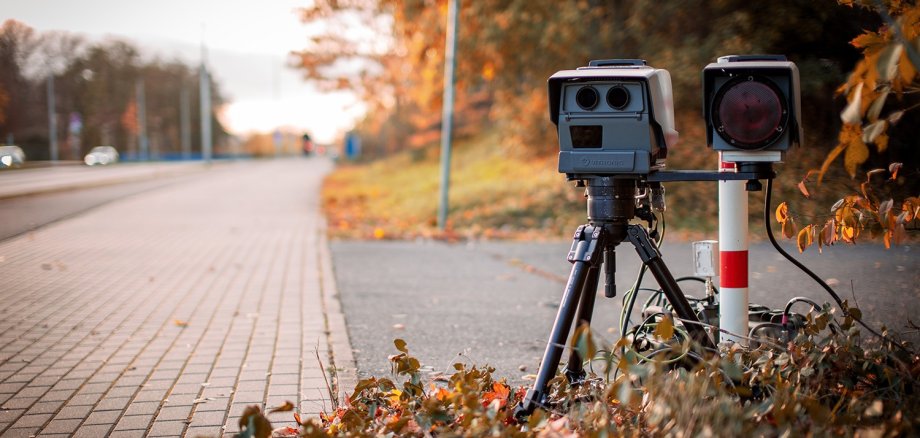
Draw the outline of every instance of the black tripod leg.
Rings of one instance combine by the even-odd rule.
[[[645,229],[637,225],[630,225],[627,230],[628,239],[635,247],[642,261],[648,266],[650,271],[660,285],[676,314],[682,321],[693,339],[705,348],[716,348],[705,328],[700,322],[677,282],[667,267],[657,249],[651,242]]]
[[[575,234],[572,249],[567,257],[573,264],[543,357],[537,377],[532,389],[528,391],[521,403],[515,410],[515,417],[521,419],[530,415],[537,406],[545,401],[547,383],[555,376],[569,334],[571,330],[579,299],[584,289],[589,269],[597,263],[598,246],[603,230],[599,227],[580,226]]]
[[[599,282],[600,270],[598,266],[594,265],[589,268],[586,281],[582,290],[577,314],[576,327],[580,327],[584,325],[590,328],[591,321]],[[584,359],[576,348],[572,348],[564,373],[570,383],[577,383],[583,381],[586,376],[582,363]]]

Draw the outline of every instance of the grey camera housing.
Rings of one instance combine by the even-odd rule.
[[[550,119],[557,127],[560,150],[558,171],[574,179],[616,175],[644,175],[664,168],[667,149],[677,144],[678,134],[674,126],[674,114],[670,75],[666,70],[650,67],[640,60],[600,60],[590,62],[588,67],[556,72],[548,79]],[[597,98],[592,100],[589,88],[593,88]],[[589,96],[584,99],[580,92]]]
[[[722,152],[722,161],[741,162],[780,162],[784,159],[785,153],[791,146],[800,144],[803,138],[801,115],[800,80],[797,66],[781,55],[730,55],[717,58],[717,62],[707,65],[702,72],[703,88],[703,114],[707,127],[707,143],[713,150]],[[743,81],[757,81],[768,85],[781,98],[783,110],[781,121],[777,126],[775,134],[756,144],[744,144],[728,135],[718,119],[720,95],[724,95],[724,89]]]

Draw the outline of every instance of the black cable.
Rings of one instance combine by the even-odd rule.
[[[806,297],[794,297],[788,301],[784,308],[783,313],[787,317],[790,313],[791,309],[793,305],[799,302],[804,302],[811,305],[815,311],[820,312],[824,309],[816,302]]]
[[[770,327],[777,328],[781,330],[785,330],[787,328],[781,324],[774,323],[770,322],[765,322],[755,325],[749,332],[748,337],[753,339],[757,332],[759,330],[763,328]]]
[[[647,265],[643,264],[640,268],[637,278],[634,284],[636,289],[628,303],[625,313],[624,312],[625,318],[620,328],[622,334],[627,333],[628,327],[631,322],[631,314],[638,296],[639,289],[645,273],[647,269]]]
[[[842,311],[845,316],[852,317],[844,305],[842,299],[831,289],[829,285],[814,273],[780,247],[773,234],[770,221],[772,186],[773,178],[767,179],[767,186],[765,198],[764,216],[764,222],[768,237],[775,249],[789,261],[803,272],[809,276],[823,288],[831,297]],[[896,346],[907,354],[914,354],[902,345],[878,332],[858,318],[852,319],[868,331],[883,341]]]

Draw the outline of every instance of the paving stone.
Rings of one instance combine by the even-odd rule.
[[[109,424],[105,425],[83,425],[77,429],[72,436],[75,438],[95,438],[107,436],[108,433],[112,427],[112,425]]]
[[[149,431],[148,436],[153,437],[163,436],[174,437],[180,436],[186,426],[186,421],[155,421]]]
[[[134,402],[127,406],[124,415],[128,416],[133,415],[154,415],[159,408],[161,404],[160,402]]]
[[[59,401],[64,401],[69,399],[76,391],[72,389],[64,389],[62,390],[52,390],[48,392],[41,397],[40,401],[44,402]]]
[[[157,422],[163,421],[176,420],[187,420],[189,415],[192,410],[190,406],[178,406],[176,407],[162,407],[156,417]]]
[[[144,438],[146,435],[146,430],[117,430],[112,432],[107,436],[110,438]],[[216,435],[211,437],[212,438],[216,437]]]
[[[135,396],[134,401],[155,401],[159,402],[166,398],[166,389],[152,389],[144,388]]]
[[[92,405],[66,405],[55,415],[54,419],[83,419],[87,417],[91,412],[93,407]]]
[[[122,397],[126,397],[131,398],[137,391],[137,387],[132,387],[122,386],[120,387],[115,387],[109,390],[106,394],[106,398],[112,397],[113,398]]]
[[[101,398],[103,394],[101,393],[95,393],[91,394],[79,394],[75,395],[69,399],[68,404],[77,405],[95,405]]]
[[[115,426],[115,430],[139,430],[146,431],[153,419],[153,414],[148,415],[126,415],[120,419]]]
[[[35,437],[38,431],[38,428],[12,428],[6,430],[3,434],[3,438],[30,438]]]
[[[25,413],[25,409],[15,409],[13,410],[0,410],[0,423],[11,423],[17,419]]]
[[[196,411],[193,416],[190,424],[193,426],[219,426],[223,424],[226,413],[223,409],[222,411]]]
[[[121,411],[93,411],[86,419],[84,424],[88,425],[105,424],[113,424],[117,421],[121,414]]]
[[[14,397],[3,404],[2,408],[6,410],[11,410],[24,409],[28,408],[38,400],[38,397]]]
[[[39,401],[31,407],[28,411],[29,414],[52,414],[57,412],[58,410],[64,403],[63,401]]]
[[[52,418],[52,414],[46,414],[28,415],[28,414],[21,417],[13,423],[12,428],[36,428],[42,426]]]
[[[79,419],[58,419],[56,416],[42,431],[41,435],[50,434],[55,434],[59,433],[66,434],[70,434],[74,432],[82,422],[82,417]]]
[[[188,438],[217,438],[223,436],[223,429],[219,426],[191,426],[187,429],[185,437]]]
[[[261,404],[264,398],[264,391],[241,391],[239,392],[235,392],[232,398],[234,403],[238,403]]]
[[[127,406],[130,401],[130,397],[111,397],[107,396],[107,397],[101,400],[96,406],[95,410],[100,411],[116,410],[119,411],[123,410]]]
[[[38,398],[42,396],[50,390],[50,386],[48,387],[32,386],[30,385],[20,390],[16,393],[17,397],[33,397]]]

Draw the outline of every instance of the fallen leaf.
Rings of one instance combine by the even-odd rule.
[[[271,431],[271,438],[291,438],[300,436],[299,430],[295,428],[288,426],[282,426]]]
[[[285,401],[283,404],[276,407],[269,409],[269,413],[294,411],[294,404],[290,401]]]
[[[189,323],[188,322],[176,319],[176,320],[173,321],[176,326],[181,327],[183,328],[188,327]]]

